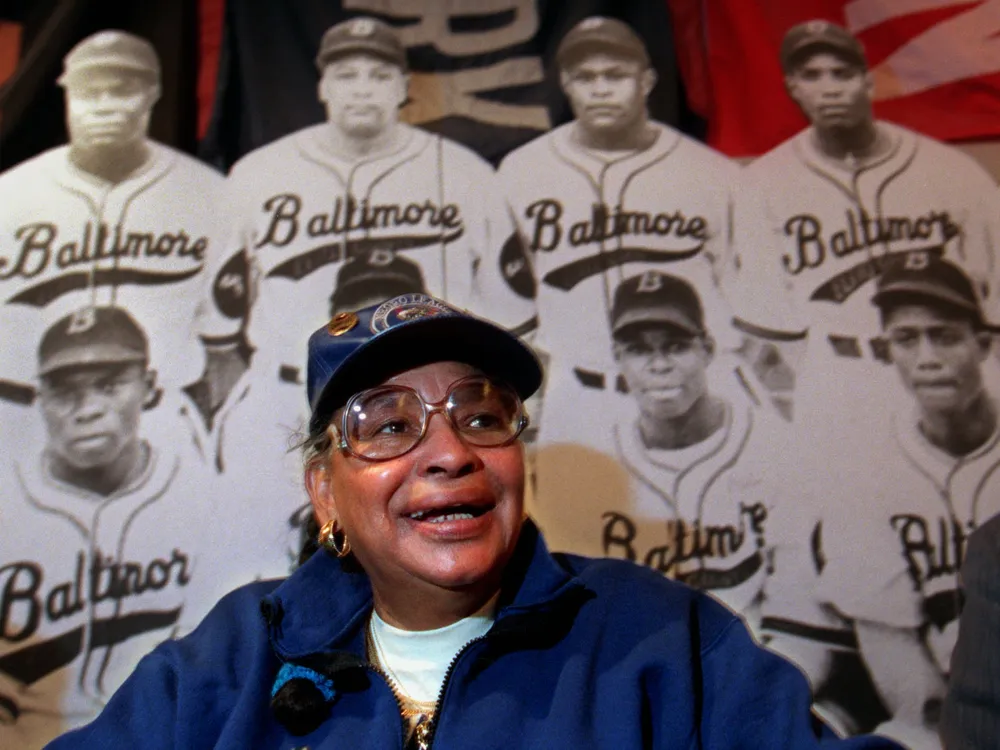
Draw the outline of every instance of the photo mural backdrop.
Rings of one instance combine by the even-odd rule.
[[[306,337],[334,314],[391,297],[427,292],[500,322],[531,341],[547,366],[543,393],[532,401],[530,510],[553,549],[628,559],[705,590],[742,614],[759,640],[796,661],[813,682],[817,711],[843,734],[881,731],[914,748],[940,748],[935,731],[962,602],[958,574],[968,533],[1000,511],[1000,434],[996,404],[997,189],[992,177],[958,149],[875,114],[881,78],[842,14],[788,16],[766,67],[801,125],[743,165],[704,145],[682,99],[666,3],[482,1],[461,8],[410,0],[346,0],[340,5],[299,0],[255,9],[227,7],[213,114],[198,159],[150,138],[150,120],[163,92],[162,52],[142,36],[111,28],[70,40],[56,82],[65,100],[66,141],[0,173],[0,477],[0,746],[32,748],[93,716],[150,646],[191,629],[223,593],[254,578],[285,575],[295,564],[309,521],[297,447],[307,413],[303,369]]]

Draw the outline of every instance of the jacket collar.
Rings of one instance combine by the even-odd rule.
[[[261,601],[261,609],[274,651],[284,660],[298,660],[310,654],[346,648],[359,632],[372,607],[372,595],[369,579],[351,559],[341,560],[321,550]],[[514,554],[505,571],[498,606],[496,630],[502,631],[504,624],[522,620],[521,615],[547,612],[556,608],[573,592],[580,592],[584,585],[550,554],[536,525],[530,519],[525,521]]]

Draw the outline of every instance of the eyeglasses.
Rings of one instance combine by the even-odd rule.
[[[359,458],[371,461],[382,461],[402,456],[417,446],[425,435],[430,418],[436,411],[445,414],[451,426],[465,443],[479,447],[501,447],[512,443],[529,423],[521,399],[512,388],[483,377],[473,377],[461,379],[453,384],[443,400],[429,404],[413,389],[403,386],[383,386],[360,392],[350,399],[343,410],[338,447]]]

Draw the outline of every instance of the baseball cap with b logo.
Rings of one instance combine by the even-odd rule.
[[[852,34],[842,27],[825,20],[815,19],[794,26],[787,31],[783,39],[780,50],[781,67],[786,75],[792,73],[800,63],[812,54],[822,51],[829,51],[844,59],[867,69],[867,63],[863,46]]]
[[[105,30],[97,33],[81,41],[64,57],[64,71],[57,82],[63,86],[71,85],[75,80],[85,80],[86,74],[94,69],[107,68],[123,70],[144,76],[152,82],[158,81],[160,77],[160,65],[158,56],[152,45],[144,39],[122,31],[114,30]]]
[[[385,250],[374,250],[352,258],[342,265],[337,275],[334,292],[331,296],[331,308],[335,311],[350,310],[360,307],[360,303],[404,294],[426,291],[420,265],[393,252]]]
[[[978,326],[991,329],[995,328],[985,321],[979,296],[971,279],[960,267],[940,257],[932,250],[919,250],[906,253],[893,259],[878,279],[872,303],[883,310],[902,304],[917,302],[944,306],[963,311],[971,316]]]
[[[38,353],[38,375],[45,376],[62,369],[89,365],[112,364],[147,363],[149,358],[148,341],[145,333],[131,315],[124,310],[114,307],[87,307],[76,311],[59,320],[46,331],[40,343]]]
[[[321,72],[330,63],[347,55],[361,53],[369,54],[397,66],[405,72],[407,68],[406,52],[396,32],[387,24],[377,19],[368,17],[358,17],[337,24],[326,31],[321,40],[315,63]]]
[[[628,328],[635,325],[664,325],[694,336],[705,334],[704,315],[699,296],[692,285],[683,279],[656,271],[652,270],[625,280],[615,290],[611,314],[612,335],[617,337]]]

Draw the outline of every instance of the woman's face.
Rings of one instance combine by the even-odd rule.
[[[417,446],[403,456],[373,463],[334,449],[330,461],[308,471],[307,484],[320,524],[335,518],[343,528],[357,558],[369,576],[376,591],[422,582],[449,589],[499,585],[500,575],[514,549],[523,519],[524,463],[520,441],[503,447],[474,447],[461,440],[442,412],[432,415],[425,436]],[[442,401],[453,383],[478,372],[463,363],[439,362],[406,371],[385,381],[415,389],[427,403]]]

